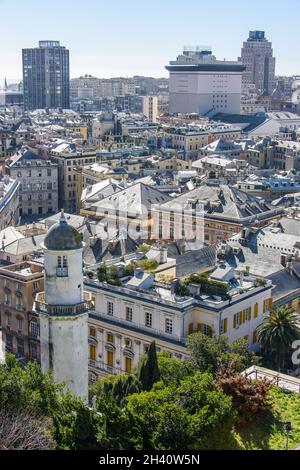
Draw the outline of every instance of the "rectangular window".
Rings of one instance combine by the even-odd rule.
[[[23,329],[23,319],[19,318],[17,320],[17,327],[19,331],[22,331]]]
[[[114,312],[114,305],[113,303],[108,301],[107,304],[107,314],[111,316],[113,316]]]
[[[113,367],[114,365],[114,353],[111,351],[107,351],[107,363],[108,367]]]
[[[18,339],[17,340],[17,353],[18,357],[24,357],[24,340]]]
[[[173,320],[168,318],[166,318],[165,321],[165,332],[171,334],[173,333]]]
[[[35,344],[30,344],[30,356],[34,359],[38,358],[37,357],[37,348]]]
[[[212,329],[209,325],[203,324],[201,326],[201,330],[200,330],[204,335],[208,336],[212,336]]]
[[[39,289],[39,281],[37,281],[33,283],[33,287],[34,291],[40,290]]]
[[[89,349],[89,355],[90,359],[95,361],[96,359],[96,346],[92,344],[90,344]]]
[[[252,308],[250,307],[246,309],[246,319],[247,321],[251,321],[252,315]]]
[[[222,320],[221,323],[221,329],[220,333],[222,334],[226,334],[228,330],[228,319],[226,318]]]
[[[92,327],[90,327],[89,330],[89,336],[94,337],[96,337],[96,329]]]
[[[6,351],[9,352],[13,352],[13,336],[9,334],[6,334]]]
[[[257,342],[257,334],[255,330],[253,333],[253,344],[256,344]]]
[[[145,326],[150,327],[152,327],[152,313],[148,312],[145,312]]]
[[[9,326],[10,328],[11,324],[11,314],[7,314],[9,313],[5,314],[5,320],[6,326]]]
[[[66,256],[60,257],[62,256],[58,256],[57,261],[57,276],[60,277],[67,277],[68,275],[67,260]]]
[[[32,321],[30,322],[29,331],[32,336],[33,336],[37,337],[39,334],[39,325],[37,321]]]
[[[128,357],[126,357],[125,360],[125,369],[126,373],[129,373],[130,374],[132,370],[132,359]]]
[[[114,342],[114,338],[113,334],[109,333],[107,335],[107,342],[109,342],[113,344]]]
[[[132,307],[128,307],[127,305],[126,310],[126,320],[130,322],[132,322],[133,316],[133,311]]]

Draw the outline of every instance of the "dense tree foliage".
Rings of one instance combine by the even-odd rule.
[[[16,358],[8,353],[5,364],[0,366],[0,409],[12,417],[26,413],[34,413],[39,416],[39,421],[45,420],[50,423],[51,435],[56,442],[58,448],[66,449],[97,448],[102,436],[104,425],[103,418],[93,413],[82,401],[66,391],[63,385],[55,383],[50,372],[43,375],[39,365],[35,362],[28,363],[25,368],[21,368]]]
[[[121,283],[120,279],[119,278],[119,270],[117,266],[115,266],[107,267],[105,263],[101,263],[98,269],[97,270],[97,276],[99,281],[102,282],[106,282],[113,285],[120,285]]]
[[[264,399],[258,400],[256,396],[258,390],[243,381],[238,373],[256,361],[255,355],[249,353],[245,343],[239,342],[231,345],[223,338],[211,337],[198,333],[190,336],[188,347],[191,357],[187,362],[173,358],[166,352],[157,354],[155,343],[152,343],[147,354],[143,356],[134,373],[130,375],[108,376],[90,387],[90,401],[94,406],[89,406],[66,390],[63,384],[55,384],[51,373],[43,374],[38,363],[29,363],[22,369],[14,356],[8,355],[5,365],[0,366],[0,412],[5,413],[8,429],[16,427],[11,421],[28,415],[35,419],[44,437],[43,444],[60,449],[142,450],[172,450],[199,449],[206,443],[210,436],[214,436],[223,429],[231,429],[235,422],[255,409],[257,412],[265,406]],[[221,374],[219,360],[222,366],[232,371],[233,380]],[[12,443],[5,441],[4,445],[8,448],[14,448]],[[35,449],[43,443],[29,442]],[[246,399],[240,398],[239,393],[246,395]]]
[[[199,332],[195,334],[190,335],[188,339],[188,347],[191,357],[192,364],[200,371],[210,371],[213,373],[217,372],[219,362],[224,366],[231,364],[238,373],[248,368],[253,365],[258,364],[260,359],[257,355],[250,351],[249,351],[247,342],[243,340],[239,340],[231,344],[226,337],[214,335],[209,337]]]
[[[212,375],[207,373],[203,374],[199,372],[192,376],[188,376],[180,382],[179,386],[174,382],[167,386],[161,381],[156,384],[151,391],[131,395],[128,399],[128,409],[140,426],[140,434],[143,440],[143,449],[149,449],[174,450],[187,449],[200,442],[204,435],[214,431],[215,427],[223,423],[233,420],[234,414],[231,404],[231,398],[224,395],[214,383]]]
[[[150,346],[147,354],[141,360],[138,369],[138,377],[143,389],[147,391],[151,390],[154,384],[160,380],[160,371],[158,366],[156,346],[154,341]]]

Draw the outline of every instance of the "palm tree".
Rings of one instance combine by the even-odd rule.
[[[279,371],[284,368],[286,354],[291,350],[292,344],[295,340],[300,339],[300,315],[291,308],[284,306],[271,312],[270,316],[266,317],[261,325],[257,329],[257,337],[258,341],[267,352],[271,354],[274,352],[276,356],[276,364]]]

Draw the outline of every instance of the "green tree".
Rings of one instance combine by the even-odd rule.
[[[139,266],[145,270],[147,272],[152,272],[156,270],[159,264],[156,260],[152,259],[145,259],[140,261],[139,260],[138,266]]]
[[[157,354],[158,361],[158,366],[160,371],[161,379],[166,386],[172,382],[178,384],[185,378],[190,375],[193,375],[194,371],[194,367],[192,365],[191,361],[184,361],[176,358],[172,358],[168,352],[164,351]]]
[[[157,424],[153,434],[152,441],[154,449],[161,450],[171,450],[173,451],[187,449],[192,440],[192,436],[190,430],[191,428],[190,423],[191,419],[188,413],[179,406],[173,403],[167,403],[158,408],[156,414]]]
[[[265,351],[269,354],[275,354],[276,362],[276,366],[279,371],[284,369],[286,362],[286,356],[292,351],[292,343],[296,340],[300,339],[300,315],[296,313],[293,309],[284,306],[274,311],[264,319],[263,323],[257,328],[257,339]]]
[[[133,276],[134,274],[135,269],[136,267],[136,263],[132,262],[128,264],[127,264],[124,269],[124,275],[127,276]]]
[[[181,280],[177,280],[175,287],[175,293],[178,297],[179,296],[185,297],[190,295],[190,291],[187,283]]]
[[[65,389],[64,384],[55,384],[51,372],[44,374],[37,362],[30,362],[22,369],[14,355],[8,354],[6,358],[6,363],[0,366],[0,411],[4,410],[11,415],[29,413],[34,413],[41,417],[48,418],[50,422],[51,435],[56,442],[57,448],[65,449],[100,448],[103,436],[104,424],[103,417],[95,414],[81,400]]]
[[[148,391],[152,389],[153,385],[160,380],[160,374],[157,357],[156,346],[155,342],[150,344],[148,352],[146,356],[142,358],[139,370],[138,377],[142,385],[143,389]]]
[[[234,365],[236,371],[240,372],[253,365],[259,363],[260,358],[248,349],[247,341],[239,340],[230,344],[228,338],[223,336],[214,335],[211,337],[207,336],[200,332],[189,336],[187,346],[191,356],[191,361],[196,368],[201,371],[210,371],[214,373],[217,372],[219,361],[225,366],[230,363]]]
[[[147,253],[149,252],[150,248],[150,246],[145,244],[144,244],[139,247],[139,251],[146,254]]]
[[[101,263],[97,270],[97,276],[99,281],[102,282],[107,282],[108,277],[107,272],[107,267],[105,263]]]
[[[228,423],[232,423],[235,416],[231,404],[231,398],[226,396],[215,384],[211,374],[203,374],[199,372],[192,376],[188,376],[178,384],[174,382],[167,386],[161,381],[155,384],[151,391],[131,395],[128,399],[127,408],[139,423],[140,431],[143,442],[143,449],[166,450],[182,450],[192,448],[199,448],[202,439],[217,428]]]
[[[129,379],[126,375],[122,376],[110,376],[103,379],[90,387],[90,397],[96,396],[96,404],[97,412],[101,414],[105,419],[104,434],[102,441],[101,439],[102,448],[106,450],[142,449],[142,442],[141,431],[139,421],[127,408],[127,399],[133,392],[137,392],[141,387],[139,386],[136,378]],[[136,389],[134,386],[136,383]]]

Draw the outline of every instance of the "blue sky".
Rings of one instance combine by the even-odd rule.
[[[239,56],[243,40],[247,38],[249,29],[265,30],[268,38],[272,40],[277,63],[277,74],[300,74],[300,43],[298,30],[299,24],[299,0],[287,0],[279,4],[273,0],[213,0],[209,1],[196,0],[44,0],[0,0],[0,78],[7,76],[10,80],[21,78],[21,47],[35,47],[40,39],[51,39],[58,40],[70,49],[71,59],[71,76],[74,77],[87,72],[100,77],[141,75],[168,76],[164,66],[182,50],[182,45],[210,44],[217,58],[234,60]]]

